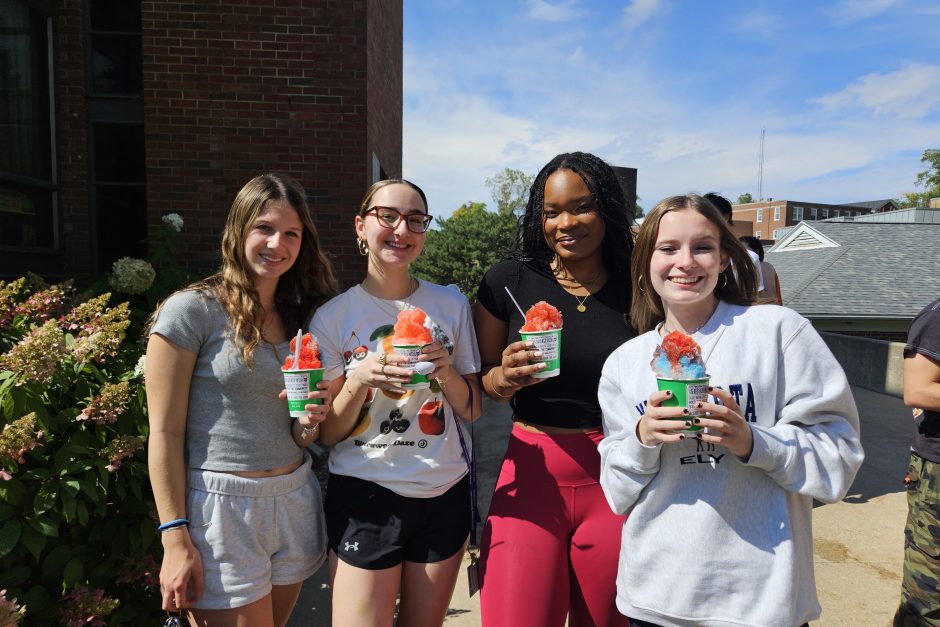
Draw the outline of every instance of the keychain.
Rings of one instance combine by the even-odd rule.
[[[182,627],[182,611],[180,610],[176,616],[172,615],[167,611],[167,617],[164,623],[163,622],[163,627]]]

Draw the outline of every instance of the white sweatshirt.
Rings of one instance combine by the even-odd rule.
[[[618,580],[617,608],[629,617],[663,625],[795,627],[820,616],[813,569],[812,501],[834,502],[843,499],[863,459],[857,410],[844,372],[809,322],[790,309],[773,305],[744,307],[720,303],[710,321],[693,338],[700,344],[711,383],[733,393],[753,431],[754,448],[746,463],[724,448],[691,439],[668,445],[646,446],[637,441],[635,428],[657,383],[649,363],[660,338],[657,331],[648,332],[622,345],[606,360],[599,386],[599,400],[604,416],[605,437],[599,446],[602,461],[601,484],[615,513],[631,512],[623,528]]]

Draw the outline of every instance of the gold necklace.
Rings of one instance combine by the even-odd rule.
[[[387,300],[392,300],[394,305],[397,310],[392,315],[396,317],[400,311],[413,308],[413,306],[410,301],[414,294],[420,286],[420,282],[413,277],[410,277],[410,290],[407,296],[403,299],[380,299],[367,290],[363,285],[362,290],[369,296],[380,310],[383,310],[383,313],[387,313],[390,311],[386,307],[388,304]]]
[[[581,298],[575,294],[570,294],[579,302],[576,308],[579,313],[584,313],[586,309],[585,301],[592,295],[589,288],[595,284],[599,278],[600,274],[596,275],[590,281],[580,281],[569,275],[567,271],[561,264],[556,262],[555,266],[552,270],[554,275],[558,281],[563,281],[578,286],[576,287],[585,289],[589,292]],[[564,269],[564,275],[560,274]]]

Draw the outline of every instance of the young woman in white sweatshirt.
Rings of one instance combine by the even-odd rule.
[[[796,627],[820,616],[813,573],[811,517],[813,498],[830,503],[844,497],[862,461],[857,410],[843,371],[810,323],[790,309],[773,305],[752,308],[756,289],[748,255],[715,208],[701,196],[675,196],[661,201],[645,220],[637,238],[632,261],[633,295],[631,321],[642,335],[624,344],[607,359],[598,388],[606,435],[599,447],[602,462],[601,483],[610,504],[617,513],[630,513],[623,528],[618,580],[617,606],[635,625]],[[658,392],[650,361],[663,336],[676,329],[692,336],[701,347],[711,387],[698,419],[678,407],[662,407],[668,392]],[[695,424],[706,429],[697,433],[686,430]]]

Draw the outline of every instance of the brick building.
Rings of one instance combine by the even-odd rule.
[[[799,223],[804,220],[815,221],[838,217],[852,218],[856,216],[885,211],[895,210],[899,208],[893,200],[884,200],[845,204],[831,204],[769,199],[765,201],[733,205],[733,222],[751,223],[751,232],[747,233],[742,232],[738,235],[752,235],[764,241],[773,241],[779,238],[781,230]]]
[[[163,0],[0,0],[0,277],[16,276],[30,270],[53,278],[67,276],[88,280],[104,274],[118,256],[145,256],[147,234],[167,212],[181,213],[185,221],[183,249],[189,269],[204,273],[216,267],[221,230],[227,210],[241,185],[259,173],[276,170],[296,176],[307,190],[319,231],[345,285],[357,279],[365,267],[355,248],[352,218],[365,187],[378,178],[401,175],[402,115],[402,0],[250,0],[198,3]]]

